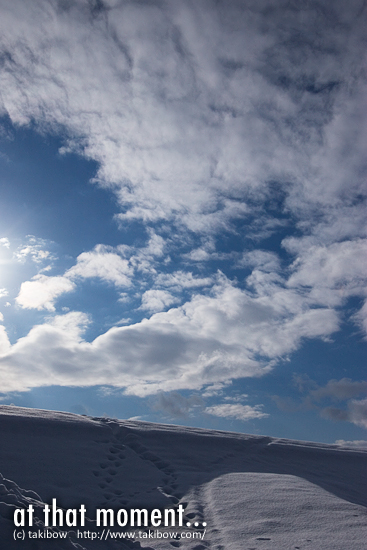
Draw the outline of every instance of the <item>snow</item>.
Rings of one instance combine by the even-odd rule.
[[[155,549],[222,550],[363,550],[367,537],[366,450],[217,431],[103,418],[93,418],[71,414],[0,405],[0,431],[1,435],[0,462],[0,530],[4,548],[11,550],[64,549],[106,550],[134,548]],[[178,511],[179,504],[183,509],[183,526],[140,527],[96,526],[96,509],[112,509],[115,520],[119,510],[146,509],[149,515],[153,509]],[[45,504],[51,505],[54,498],[64,524],[45,528]],[[14,524],[14,510],[29,510],[30,505],[34,507],[33,525],[29,526],[27,511],[24,526]],[[85,526],[80,525],[82,504],[86,509]],[[135,533],[135,539],[113,539],[118,536]],[[24,536],[24,540],[14,540],[14,536]],[[72,523],[77,515],[79,524]]]

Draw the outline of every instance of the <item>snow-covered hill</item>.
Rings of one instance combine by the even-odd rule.
[[[367,539],[367,496],[366,477],[367,451],[348,449],[334,446],[216,431],[102,418],[92,418],[70,414],[0,405],[0,527],[2,543],[7,550],[67,549],[106,550],[132,548],[159,549],[216,550],[362,550]],[[150,520],[159,523],[159,514],[168,508],[167,518],[175,518],[175,525],[141,526],[131,524],[131,509],[145,510]],[[49,521],[50,527],[46,528],[45,504],[50,506]],[[97,510],[112,510],[100,513],[100,526],[96,525]],[[85,525],[81,526],[83,504],[85,508]],[[58,509],[53,526],[53,506]],[[182,527],[178,524],[181,509]],[[130,520],[123,526],[126,516]]]

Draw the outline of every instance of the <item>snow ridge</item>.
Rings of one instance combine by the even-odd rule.
[[[103,418],[93,418],[66,413],[0,406],[0,432],[2,444],[0,451],[0,530],[7,549],[106,550],[122,549],[170,550],[177,548],[192,550],[279,550],[346,550],[361,550],[367,534],[366,451],[342,448],[336,446],[209,430]],[[184,508],[184,527],[140,528],[114,526],[106,530],[95,525],[96,509],[128,510],[132,508],[157,509],[176,508],[180,505]],[[86,505],[86,527],[52,527],[53,539],[27,538],[28,530],[45,532],[43,509],[54,498],[63,510]],[[31,504],[35,507],[33,528],[25,528],[25,541],[14,541],[14,509],[27,507]],[[92,539],[87,535],[92,532],[103,538]],[[59,538],[57,532],[64,531],[66,539]]]

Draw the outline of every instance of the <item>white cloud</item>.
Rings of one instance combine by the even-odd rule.
[[[11,346],[7,335],[5,327],[2,325],[0,325],[0,356],[9,352]],[[3,319],[1,315],[1,317],[1,322]],[[2,370],[0,366],[0,368],[0,373]]]
[[[346,298],[353,295],[365,296],[366,280],[367,282],[365,259],[367,252],[367,241],[360,239],[355,241],[346,241],[328,246],[312,246],[303,254],[299,256],[293,265],[294,272],[290,277],[287,283],[289,287],[311,287],[310,298],[321,304],[334,306],[338,305]]]
[[[276,253],[262,250],[255,250],[248,252],[244,253],[239,263],[242,265],[248,265],[265,272],[276,272],[280,271],[280,262],[279,258]]]
[[[337,328],[337,319],[333,311],[320,308],[302,311],[302,303],[298,311],[291,300],[289,309],[270,296],[254,296],[230,284],[223,277],[210,296],[196,295],[182,306],[154,314],[150,318],[129,326],[115,326],[89,343],[70,335],[78,331],[69,329],[69,321],[75,313],[69,313],[54,320],[33,328],[28,335],[20,339],[2,359],[3,383],[7,391],[50,384],[57,378],[57,383],[63,385],[89,385],[108,384],[126,388],[127,393],[142,396],[159,392],[183,389],[196,389],[236,378],[263,375],[271,369],[277,359],[297,349],[302,338],[326,337]],[[68,290],[69,278],[48,278],[40,274],[37,280],[29,282],[21,291],[23,307],[53,308],[55,294]],[[37,282],[41,286],[37,294]]]
[[[194,261],[200,262],[210,260],[211,256],[210,252],[205,248],[201,247],[202,248],[197,248],[191,251],[187,254],[186,255],[187,259]]]
[[[157,286],[170,287],[175,287],[180,290],[187,288],[192,288],[206,286],[211,286],[213,283],[213,279],[210,277],[195,277],[191,272],[175,271],[175,272],[167,274],[160,273],[155,279],[155,283]]]
[[[154,266],[156,257],[162,257],[165,246],[163,238],[151,231],[147,246],[138,248],[121,245],[113,247],[100,244],[95,246],[93,250],[80,254],[77,258],[76,263],[61,276],[50,277],[43,274],[50,269],[40,269],[38,274],[30,281],[23,282],[16,301],[21,307],[30,308],[54,310],[54,302],[62,294],[75,289],[77,284],[86,279],[95,278],[105,283],[112,284],[119,288],[124,287],[130,288],[133,284],[132,279],[135,272],[140,271],[146,274],[156,274]],[[151,290],[144,293],[142,299],[142,308],[151,311],[159,311],[180,300],[176,299],[168,292],[160,290]],[[121,291],[119,301],[126,301],[130,298]],[[30,246],[22,250],[25,258],[28,254],[32,254]],[[188,275],[187,280],[195,285],[193,278]],[[39,252],[38,247],[35,252]]]
[[[170,262],[169,256],[165,254],[167,245],[163,237],[155,233],[153,229],[148,228],[149,239],[146,246],[139,248],[131,247],[124,245],[117,246],[117,250],[123,257],[129,257],[129,262],[132,267],[143,274],[156,274],[155,265],[158,259],[166,263]]]
[[[25,262],[27,258],[30,258],[34,263],[39,264],[46,260],[54,259],[54,257],[49,250],[46,249],[49,243],[43,239],[34,237],[32,234],[27,237],[27,244],[19,247],[14,253],[14,258],[21,262]]]
[[[8,292],[6,288],[0,288],[0,298],[8,295]]]
[[[350,441],[342,440],[338,440],[334,442],[336,443],[334,444],[339,445],[345,447],[352,447],[358,449],[367,449],[367,441],[365,440],[354,440]]]
[[[363,428],[367,429],[367,398],[362,400],[351,400],[348,404],[348,420],[353,423]]]
[[[48,323],[49,326],[54,328],[58,330],[64,334],[68,334],[74,340],[81,341],[82,335],[85,330],[91,322],[89,317],[85,314],[80,312],[70,312],[64,315],[58,315],[52,318]]]
[[[238,420],[246,421],[254,419],[264,418],[269,416],[269,414],[262,412],[262,405],[257,405],[253,406],[237,404],[224,404],[207,407],[206,406],[205,413],[220,417],[229,418],[234,418]]]
[[[228,402],[231,402],[236,403],[241,402],[245,400],[249,397],[248,394],[239,394],[241,395],[229,396],[224,397],[224,400]]]
[[[356,313],[353,315],[352,319],[361,326],[361,327],[364,332],[366,336],[367,334],[367,300],[366,300],[363,305],[361,309]]]
[[[67,278],[61,276],[49,277],[42,274],[38,274],[30,281],[22,282],[19,293],[16,299],[16,303],[23,308],[28,309],[32,309],[32,308],[40,310],[45,309],[49,311],[55,311],[54,302],[59,296],[65,293],[70,292],[75,289],[75,284]]]
[[[132,318],[121,318],[116,324],[115,322],[115,326],[122,325],[126,325],[130,324],[132,320],[130,319]]]
[[[209,231],[227,224],[229,219],[247,215],[243,198],[267,197],[268,182],[278,181],[288,195],[287,207],[303,217],[316,202],[326,210],[338,206],[363,190],[365,123],[363,66],[364,32],[357,2],[353,7],[331,4],[319,11],[317,4],[309,10],[310,18],[299,17],[297,10],[263,0],[255,10],[231,1],[226,6],[213,2],[195,4],[170,2],[159,6],[145,3],[118,3],[96,18],[86,3],[75,3],[61,10],[48,0],[14,1],[3,10],[1,30],[4,65],[1,73],[2,109],[15,124],[27,124],[31,119],[44,128],[65,127],[72,138],[67,146],[101,163],[98,175],[100,184],[112,188],[124,209],[119,219],[175,220],[197,231]]]
[[[85,279],[97,278],[122,290],[133,287],[136,275],[148,278],[151,288],[142,295],[142,307],[158,313],[136,325],[112,328],[90,343],[71,339],[69,327],[48,322],[33,329],[9,349],[1,367],[8,387],[17,388],[58,381],[62,385],[112,383],[138,395],[218,384],[233,377],[258,376],[270,369],[277,359],[297,349],[304,338],[327,338],[340,327],[338,309],[350,295],[365,298],[365,235],[363,207],[366,133],[363,77],[364,31],[358,1],[354,4],[333,3],[320,9],[317,3],[304,10],[266,0],[260,0],[254,9],[237,2],[110,3],[97,17],[87,2],[57,3],[50,0],[13,0],[4,6],[0,23],[1,91],[0,113],[9,116],[14,125],[33,125],[45,132],[60,132],[70,137],[61,152],[74,151],[98,162],[97,182],[114,193],[122,210],[115,218],[122,224],[132,219],[144,220],[150,239],[145,248],[98,246],[79,255],[76,262],[62,277],[48,277],[40,272],[32,280],[23,282],[16,303],[22,307],[55,311],[55,300]],[[254,268],[245,291],[222,279],[181,271],[157,275],[157,261],[170,264],[170,246],[178,233],[183,243],[191,231],[201,236],[191,251],[185,248],[185,259],[200,262],[228,258]],[[295,255],[288,282],[279,257],[268,251],[216,253],[214,231],[226,229],[238,237],[263,238],[288,223],[302,235],[283,240],[286,253]],[[48,243],[33,236],[14,253],[20,262],[30,257],[37,265],[52,258]],[[195,294],[183,306],[157,312],[174,304],[173,292],[198,288],[208,286],[208,296]],[[162,220],[162,234],[169,235],[166,240],[150,227],[156,220]],[[365,306],[354,319],[364,323]],[[241,230],[230,223],[241,219]],[[0,244],[7,247],[9,242],[3,237]]]
[[[223,394],[223,390],[228,386],[232,384],[232,381],[224,381],[226,382],[221,382],[207,386],[203,392],[200,393],[204,397],[209,397],[218,396]]]
[[[4,237],[3,237],[1,238],[0,239],[0,245],[5,247],[8,248],[10,247],[10,243],[8,238]]]
[[[83,279],[92,278],[99,278],[108,283],[112,283],[119,287],[131,285],[131,276],[133,271],[128,261],[114,252],[112,248],[101,245],[97,245],[93,251],[83,253],[78,256],[76,264],[65,273],[65,277],[72,279],[79,278]]]
[[[291,267],[293,271],[287,282],[287,286],[296,290],[308,303],[333,308],[338,308],[346,303],[347,299],[354,296],[365,298],[367,291],[367,278],[365,260],[367,253],[367,241],[363,239],[357,239],[353,241],[345,241],[322,246],[305,242],[309,239],[298,239],[290,238],[284,241],[284,246],[291,252],[298,252],[298,256]],[[358,324],[367,332],[366,314],[367,310],[364,305],[360,311],[352,315],[351,319]]]
[[[175,303],[179,300],[170,293],[166,291],[160,290],[152,289],[144,292],[142,296],[142,303],[140,308],[144,310],[152,312],[156,312],[163,311],[167,307]]]

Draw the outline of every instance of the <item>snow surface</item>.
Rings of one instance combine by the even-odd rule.
[[[106,550],[138,548],[165,550],[177,548],[191,550],[219,549],[232,550],[361,550],[366,547],[367,533],[366,450],[217,431],[103,418],[93,418],[64,413],[0,405],[0,519],[1,547],[11,550],[64,549]],[[181,504],[184,509],[184,527],[111,527],[95,526],[96,508],[119,510],[137,508],[155,509],[177,508]],[[29,532],[45,534],[43,508],[55,498],[59,509],[79,509],[82,503],[86,506],[86,526],[64,526],[54,527],[47,528],[53,539],[29,538]],[[15,509],[27,509],[31,503],[35,509],[33,526],[14,527],[14,513]],[[135,540],[112,539],[110,532],[123,534],[135,532]],[[25,540],[14,540],[14,531],[21,534],[24,530]],[[154,535],[159,532],[161,538],[144,538],[149,532]],[[88,538],[95,532],[104,540]],[[66,539],[59,538],[61,532],[66,533]]]

